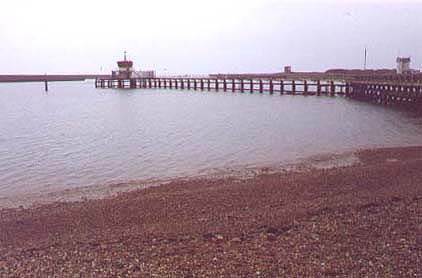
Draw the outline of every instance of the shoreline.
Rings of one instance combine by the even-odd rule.
[[[0,276],[15,277],[47,276],[60,277],[88,276],[101,277],[218,277],[360,277],[364,276],[401,277],[420,277],[422,273],[422,147],[400,147],[363,150],[353,153],[358,159],[334,165],[327,164],[325,158],[316,156],[311,166],[275,172],[266,170],[245,179],[233,177],[199,178],[174,180],[162,185],[121,193],[108,198],[71,202],[56,202],[29,208],[0,209]]]
[[[220,168],[204,170],[190,175],[170,176],[162,178],[133,179],[131,180],[97,184],[63,189],[58,189],[37,193],[33,192],[24,194],[19,193],[0,196],[0,209],[25,208],[35,208],[42,205],[46,205],[57,202],[72,202],[110,198],[118,194],[145,189],[149,187],[160,186],[164,184],[201,179],[207,179],[211,180],[228,178],[241,179],[250,179],[262,174],[269,174],[291,172],[302,172],[314,169],[327,169],[345,166],[350,166],[360,162],[356,154],[360,150],[350,151],[335,153],[323,153],[276,163],[264,163],[259,166],[255,165],[235,165],[224,170]]]

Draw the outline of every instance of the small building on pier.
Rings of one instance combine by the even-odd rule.
[[[127,59],[126,54],[126,50],[124,53],[124,59],[120,61],[117,62],[118,68],[117,70],[113,70],[112,73],[112,78],[119,79],[144,78],[155,78],[155,71],[151,70],[143,71],[135,71],[133,68],[133,63],[132,61]]]
[[[118,70],[116,70],[112,71],[112,77],[115,78],[129,79],[132,78],[133,72],[133,62],[129,60],[127,60],[126,54],[126,50],[124,53],[124,59],[122,60],[117,62],[118,68]]]

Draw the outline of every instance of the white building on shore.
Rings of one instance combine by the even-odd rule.
[[[406,74],[411,73],[410,65],[411,59],[410,57],[398,57],[396,58],[397,66],[397,70],[396,68],[397,74]]]

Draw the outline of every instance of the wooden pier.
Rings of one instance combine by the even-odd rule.
[[[349,84],[350,90],[347,96],[353,99],[387,105],[396,106],[401,106],[413,108],[417,110],[422,110],[422,84],[403,84],[385,83],[363,82],[350,82]]]
[[[418,83],[415,84],[365,81],[313,80],[291,80],[267,78],[240,79],[236,78],[177,78],[173,77],[169,78],[160,77],[158,78],[133,78],[129,79],[101,78],[95,80],[95,88],[102,88],[136,89],[141,88],[174,89],[187,90],[225,92],[281,94],[294,95],[328,95],[330,96],[339,95],[358,100],[388,105],[408,106],[420,110],[422,109],[422,84]]]
[[[263,79],[225,79],[203,78],[134,78],[130,79],[96,79],[95,84],[96,88],[119,88],[124,89],[147,88],[172,89],[210,91],[235,92],[239,92],[243,93],[247,92],[254,93],[252,92],[275,94],[273,93],[288,94],[314,95],[327,94],[331,95],[340,94],[342,95],[347,94],[348,87],[346,83],[337,81],[317,81],[297,80]]]

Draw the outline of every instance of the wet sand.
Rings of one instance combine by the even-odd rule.
[[[336,164],[326,164],[323,159],[315,158],[314,163],[299,165],[287,171],[270,171],[264,168],[255,175],[241,178],[237,176],[178,179],[162,185],[119,194],[105,199],[74,202],[52,203],[31,208],[0,209],[0,277],[242,277],[422,277],[422,147],[409,147],[358,151],[352,160],[337,159]]]

